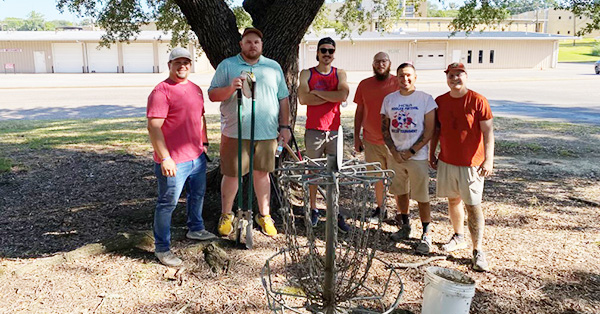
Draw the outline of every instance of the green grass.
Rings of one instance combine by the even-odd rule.
[[[12,168],[13,164],[11,159],[0,157],[0,173],[9,172]]]
[[[119,118],[117,119],[89,119],[67,120],[16,120],[0,122],[0,158],[7,156],[13,151],[28,149],[34,150],[53,149],[100,150],[118,154],[145,154],[152,151],[147,131],[145,118]],[[220,139],[220,124],[218,115],[207,116],[207,121],[209,133],[209,141],[216,144],[210,154],[218,155],[218,143]]]
[[[594,62],[600,59],[600,57],[592,55],[592,50],[597,43],[599,42],[591,38],[586,38],[588,39],[576,40],[575,46],[573,46],[573,41],[564,41],[560,42],[559,47],[559,51],[558,62]]]

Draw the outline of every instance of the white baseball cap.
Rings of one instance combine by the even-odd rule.
[[[193,60],[190,52],[186,49],[182,47],[175,47],[171,52],[169,57],[169,61],[172,61],[179,58],[186,58],[190,60],[191,61]]]

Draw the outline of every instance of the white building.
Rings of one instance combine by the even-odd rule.
[[[380,51],[388,52],[393,65],[398,65],[404,62],[412,62],[417,69],[444,69],[446,65],[452,62],[462,62],[470,68],[528,68],[543,69],[557,67],[559,40],[571,39],[575,37],[539,33],[521,32],[475,32],[468,35],[464,33],[457,33],[454,37],[448,32],[400,32],[385,34],[377,32],[366,32],[360,35],[355,33],[349,38],[342,39],[333,33],[311,34],[306,36],[300,48],[300,62],[301,68],[307,68],[315,64],[314,57],[318,40],[323,37],[329,36],[336,40],[337,45],[335,66],[351,71],[370,71],[373,56]]]
[[[306,68],[313,65],[318,39],[329,35],[337,41],[336,66],[348,70],[371,70],[372,55],[380,51],[386,51],[396,65],[406,61],[412,61],[418,69],[443,69],[449,62],[460,61],[472,68],[555,68],[558,58],[558,41],[575,38],[571,36],[524,32],[475,32],[466,37],[463,32],[451,37],[449,32],[402,32],[390,33],[366,32],[360,35],[353,34],[350,39],[341,39],[333,33],[313,34],[306,35],[300,46],[300,68]],[[0,72],[31,73],[153,73],[166,71],[170,37],[159,31],[142,31],[137,38],[129,43],[117,43],[108,48],[99,48],[100,37],[105,33],[98,31],[60,31],[58,32],[0,32]],[[192,71],[197,72],[213,69],[203,53],[194,63]],[[189,47],[192,53],[197,55],[198,50],[194,47]]]

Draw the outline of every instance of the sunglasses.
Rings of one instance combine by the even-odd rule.
[[[319,49],[322,54],[328,53],[330,54],[334,54],[335,50],[336,49],[321,48]]]

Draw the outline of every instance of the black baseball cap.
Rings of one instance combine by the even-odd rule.
[[[330,44],[336,47],[336,44],[334,40],[330,37],[325,37],[321,39],[320,39],[318,43],[317,48],[318,48],[322,45],[326,44]]]

